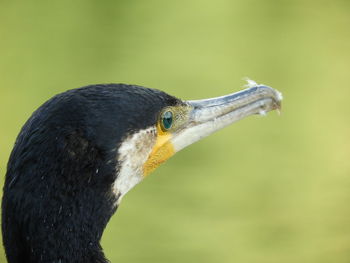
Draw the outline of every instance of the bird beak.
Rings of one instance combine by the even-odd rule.
[[[274,110],[279,110],[281,107],[281,103],[282,97],[281,93],[267,86],[257,84],[252,87],[239,92],[220,97],[208,99],[188,101],[186,102],[190,108],[188,120],[184,126],[173,134],[171,141],[175,151],[177,152],[189,145],[237,121],[254,114],[264,115],[268,112]]]
[[[281,108],[281,103],[282,97],[281,93],[267,86],[261,85],[254,84],[249,88],[239,92],[220,97],[202,100],[186,101],[182,105],[178,105],[177,109],[181,123],[176,129],[170,132],[163,132],[157,125],[158,134],[154,145],[143,167],[143,172],[144,176],[148,175],[162,163],[164,162],[174,154],[189,145],[239,120],[251,115],[256,114],[264,115],[270,111]],[[250,81],[248,84],[252,84]]]

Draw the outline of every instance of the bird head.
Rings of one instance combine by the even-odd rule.
[[[195,142],[232,123],[253,114],[264,114],[269,111],[280,108],[282,97],[280,93],[269,87],[261,85],[253,84],[253,86],[243,91],[216,98],[197,100],[184,101],[155,90],[145,90],[145,94],[149,92],[150,97],[143,96],[143,102],[140,101],[140,107],[144,107],[139,111],[147,113],[150,122],[141,128],[129,127],[130,132],[126,133],[118,147],[117,156],[119,167],[119,173],[113,186],[114,191],[119,198],[118,201],[135,185],[157,168],[161,164],[182,149]],[[151,111],[148,109],[149,103],[159,106]],[[127,107],[134,107],[135,103],[129,103]],[[155,93],[161,102],[154,100]],[[136,114],[129,118],[140,118]]]
[[[2,224],[4,245],[9,262],[41,262],[45,261],[70,262],[105,262],[99,242],[106,224],[118,206],[123,196],[133,187],[174,154],[189,145],[234,122],[253,114],[263,114],[269,111],[280,108],[281,94],[270,87],[254,84],[242,91],[217,98],[187,101],[178,99],[163,92],[138,86],[118,84],[94,85],[68,91],[57,95],[45,103],[29,118],[18,136],[9,160],[5,181],[2,205]]]

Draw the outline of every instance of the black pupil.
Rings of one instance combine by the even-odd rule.
[[[165,129],[169,129],[171,127],[173,120],[173,115],[171,111],[168,111],[164,113],[162,119],[163,125]]]

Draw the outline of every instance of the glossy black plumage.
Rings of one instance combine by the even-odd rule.
[[[117,199],[111,187],[118,173],[117,149],[127,134],[154,125],[162,108],[180,103],[181,101],[160,91],[136,86],[117,84],[96,85],[68,91],[54,97],[41,106],[24,125],[17,139],[9,160],[5,182],[2,206],[2,228],[4,245],[9,263],[29,262],[106,262],[99,242],[104,229],[108,221],[117,208],[115,204]]]

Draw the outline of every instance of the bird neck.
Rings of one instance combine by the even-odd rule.
[[[30,262],[70,262],[83,263],[96,262],[101,263],[108,262],[105,257],[100,244],[100,240],[104,229],[113,212],[108,205],[108,200],[104,200],[103,195],[99,196],[95,193],[90,196],[87,192],[83,194],[78,193],[74,203],[60,201],[60,205],[56,205],[53,199],[40,202],[40,206],[34,206],[30,210],[16,211],[17,215],[5,213],[3,216],[10,219],[3,227],[8,229],[3,230],[6,251],[9,263]],[[10,205],[6,201],[4,205]],[[11,224],[12,222],[12,227],[6,227]],[[21,195],[17,191],[16,195]]]
[[[34,163],[34,158],[28,157],[29,161],[17,166],[16,161],[10,161],[5,184],[2,205],[2,224],[3,240],[7,258],[9,263],[20,263],[25,262],[36,263],[43,262],[78,263],[82,262],[86,263],[93,262],[101,263],[108,262],[105,258],[100,243],[103,232],[110,218],[116,210],[117,198],[111,188],[116,176],[115,163],[109,166],[103,165],[106,160],[96,158],[90,159],[86,158],[86,163],[80,161],[58,159],[56,155],[52,154],[43,157]],[[44,168],[49,163],[51,169]],[[61,158],[69,158],[65,156]]]
[[[4,188],[2,203],[2,225],[3,241],[7,258],[9,263],[27,262],[31,263],[48,262],[71,263],[108,262],[105,258],[100,243],[102,234],[109,220],[115,211],[117,202],[119,197],[113,192],[113,185],[117,176],[117,166],[115,153],[97,143],[82,131],[71,128],[68,124],[62,128],[58,129],[55,123],[49,125],[42,122],[47,121],[45,115],[40,117],[40,112],[24,125],[9,159]],[[109,141],[107,145],[115,145]]]

